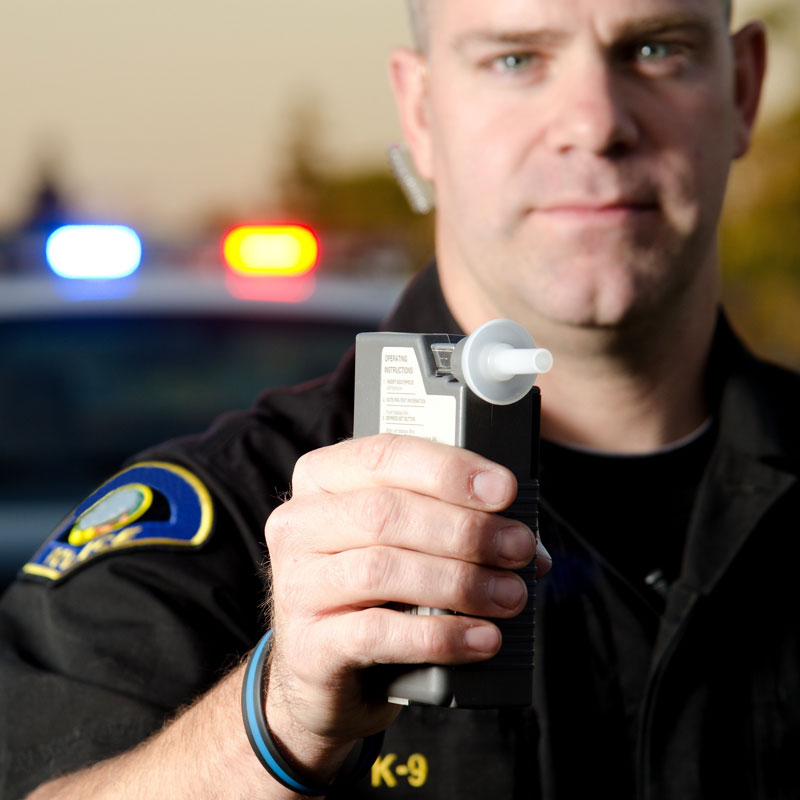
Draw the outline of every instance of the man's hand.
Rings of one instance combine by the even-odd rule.
[[[470,615],[510,617],[521,611],[527,595],[523,580],[509,571],[526,565],[537,548],[530,530],[495,513],[511,504],[517,489],[511,472],[473,453],[411,437],[378,436],[343,443],[307,454],[295,466],[293,497],[271,515],[266,527],[273,574],[273,647],[267,701],[267,718],[276,740],[301,773],[321,783],[333,777],[356,739],[387,727],[400,709],[369,693],[363,670],[381,663],[465,663],[490,658],[500,647],[499,631],[491,622],[469,616],[411,616],[383,606],[389,601],[451,609]],[[286,798],[297,796],[271,779],[250,749],[241,720],[240,697],[243,667],[239,667],[159,732],[129,752],[43,785],[29,797],[37,798],[242,797]],[[547,571],[550,558],[539,549],[538,572]]]
[[[345,442],[307,454],[298,461],[293,476],[293,497],[271,515],[265,527],[272,571],[274,640],[266,711],[271,728],[300,764],[324,777],[324,759],[337,751],[344,755],[354,740],[387,727],[400,710],[381,697],[370,696],[363,670],[377,664],[415,663],[458,664],[484,660],[497,653],[502,641],[496,625],[479,617],[511,618],[522,610],[527,596],[524,581],[509,570],[523,568],[533,557],[538,545],[529,528],[496,514],[509,506],[517,494],[513,473],[474,453],[414,437],[382,435]],[[391,602],[455,610],[467,615],[415,616],[384,607]],[[550,558],[541,549],[536,568],[540,574],[549,570]]]

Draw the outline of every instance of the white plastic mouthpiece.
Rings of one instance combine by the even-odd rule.
[[[551,351],[541,348],[525,349],[518,349],[509,344],[498,344],[491,348],[487,348],[486,365],[488,375],[496,380],[508,380],[519,375],[534,375],[548,372],[552,368],[553,362]]]
[[[479,398],[496,405],[507,405],[518,401],[529,392],[535,381],[535,376],[549,371],[553,365],[553,357],[549,350],[536,347],[535,342],[526,329],[513,321],[499,319],[490,321],[459,342],[454,353],[454,371]]]

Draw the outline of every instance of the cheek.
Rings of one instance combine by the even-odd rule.
[[[722,203],[730,161],[731,143],[729,139],[731,110],[729,106],[719,101],[720,91],[709,91],[693,94],[689,99],[671,99],[662,103],[662,113],[651,116],[649,138],[662,156],[655,162],[660,173],[656,177],[662,188],[665,211],[680,228],[692,227],[701,216],[716,216]]]
[[[470,231],[469,235],[477,241],[484,237],[491,239],[508,235],[518,215],[519,203],[518,198],[522,195],[521,160],[516,157],[517,147],[502,131],[493,130],[491,126],[474,127],[446,152],[445,183],[436,189],[443,192],[441,209],[447,209],[456,217],[455,224]]]
[[[462,209],[468,206],[479,208],[483,214],[501,214],[502,200],[512,185],[511,180],[518,174],[524,163],[527,143],[531,138],[531,133],[516,110],[491,98],[456,89],[451,86],[445,88],[432,104],[437,110],[437,116],[431,120],[434,158],[434,179],[438,193]],[[451,98],[460,98],[460,103],[453,103]]]

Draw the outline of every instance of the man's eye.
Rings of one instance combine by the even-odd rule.
[[[682,74],[690,66],[697,56],[695,49],[691,45],[681,42],[656,40],[636,43],[630,46],[625,53],[625,60],[644,75],[656,77],[676,76]]]
[[[529,68],[533,62],[533,57],[531,54],[519,53],[512,53],[497,57],[491,61],[492,68],[499,72],[503,72],[510,73],[523,71]]]
[[[636,48],[636,56],[640,61],[647,62],[654,62],[661,61],[674,55],[677,53],[677,48],[670,43],[660,42],[644,43]]]

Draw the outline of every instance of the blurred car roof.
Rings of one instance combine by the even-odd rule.
[[[298,317],[352,320],[356,319],[373,320],[384,317],[394,304],[407,278],[395,276],[315,276],[296,278],[228,278],[221,269],[216,273],[202,272],[195,274],[186,270],[163,267],[142,270],[127,278],[111,280],[69,280],[48,275],[31,277],[0,274],[0,319],[33,317],[150,314],[248,314],[259,317]]]

